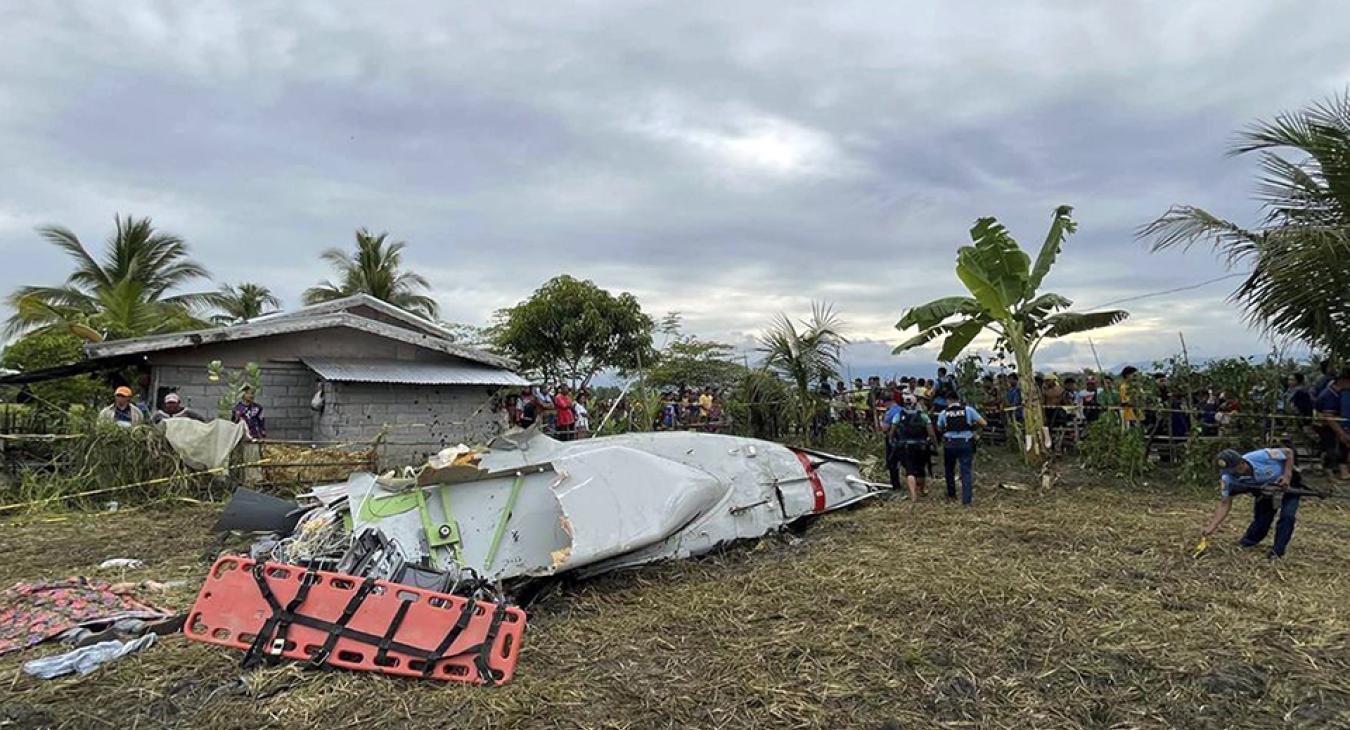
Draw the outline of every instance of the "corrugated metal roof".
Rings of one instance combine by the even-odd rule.
[[[302,362],[326,380],[342,382],[361,382],[429,385],[527,385],[528,381],[510,371],[472,363],[446,363],[349,358],[301,357]]]

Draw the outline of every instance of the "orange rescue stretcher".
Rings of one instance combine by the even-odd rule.
[[[526,613],[520,609],[370,578],[361,578],[285,564],[258,562],[245,557],[220,557],[213,566],[184,625],[187,639],[245,650],[244,667],[285,659],[304,660],[316,667],[327,665],[394,675],[493,685],[508,681],[514,672],[526,623]]]

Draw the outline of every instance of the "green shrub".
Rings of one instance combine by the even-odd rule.
[[[1079,446],[1079,454],[1082,464],[1086,468],[1120,478],[1132,483],[1137,482],[1153,468],[1148,458],[1146,438],[1141,427],[1122,428],[1119,412],[1112,411],[1105,413],[1088,425]]]

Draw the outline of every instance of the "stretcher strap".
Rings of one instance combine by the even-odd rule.
[[[287,628],[293,624],[328,632],[326,642],[310,661],[310,666],[321,667],[327,660],[340,637],[377,647],[377,660],[383,661],[390,650],[411,656],[424,658],[423,676],[428,677],[434,672],[436,664],[444,660],[474,653],[474,664],[483,682],[490,686],[496,683],[489,662],[492,648],[506,612],[506,605],[497,603],[483,641],[450,655],[445,654],[468,626],[477,609],[476,601],[465,600],[456,621],[436,648],[430,651],[393,640],[412,603],[408,601],[402,602],[385,633],[378,635],[352,629],[346,626],[375,586],[375,578],[366,578],[347,604],[338,620],[329,622],[297,612],[307,598],[310,586],[316,582],[312,569],[307,570],[295,597],[283,607],[267,583],[264,563],[258,563],[253,567],[252,574],[262,596],[272,611],[245,654],[243,665],[247,669],[265,658],[271,662],[285,650],[284,643]]]
[[[310,660],[310,665],[317,668],[323,665],[327,660],[341,635],[342,631],[355,613],[375,586],[375,578],[367,577],[349,600],[338,620],[334,622],[322,647]]]
[[[411,601],[402,601],[377,647],[375,662],[378,666],[386,663],[388,650],[404,619],[411,605]]]
[[[444,653],[451,647],[468,625],[476,609],[474,601],[465,601],[456,621],[448,631],[438,646],[431,652],[426,657],[422,672],[423,677],[429,677],[433,673],[436,663],[444,658]]]
[[[285,648],[285,642],[289,627],[297,616],[296,612],[307,598],[311,587],[317,580],[313,566],[306,569],[294,598],[283,608],[266,581],[266,565],[260,562],[253,565],[252,574],[262,596],[272,610],[272,614],[265,622],[246,652],[243,661],[243,666],[247,668],[255,665],[264,659],[271,663],[277,662]]]
[[[506,612],[504,604],[498,603],[492,616],[490,624],[482,643],[478,645],[474,660],[475,665],[480,677],[487,686],[494,686],[497,680],[488,664],[498,631]]]

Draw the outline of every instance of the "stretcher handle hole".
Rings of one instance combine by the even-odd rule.
[[[318,654],[322,647],[319,645],[312,644],[308,644],[304,646],[303,651],[306,655],[312,657]]]
[[[283,580],[289,578],[291,574],[290,571],[284,568],[277,567],[273,567],[266,570],[267,576]]]
[[[205,635],[208,630],[208,626],[201,621],[201,613],[194,613],[188,623],[189,631],[194,634],[201,635]]]
[[[211,632],[212,638],[222,641],[229,640],[231,633],[227,628],[218,628]]]
[[[239,565],[237,561],[226,559],[217,563],[213,576],[216,580],[222,578],[225,573],[236,569]]]
[[[340,578],[333,578],[330,582],[331,587],[341,590],[351,590],[355,587],[355,583],[351,580]]]
[[[364,655],[359,652],[348,650],[342,650],[337,653],[337,658],[342,661],[359,664],[364,662]]]
[[[456,664],[442,664],[442,673],[454,676],[465,676],[469,673],[469,669],[464,666]]]
[[[508,623],[516,623],[520,620],[516,614],[507,612],[504,616],[504,620]]]
[[[399,666],[400,660],[396,657],[387,656],[383,657],[378,656],[373,659],[373,662],[376,666],[390,668]]]
[[[428,603],[433,607],[438,608],[446,608],[449,603],[446,599],[438,597],[432,597],[428,599]]]
[[[243,633],[239,635],[238,640],[243,643],[252,644],[256,639],[256,635],[248,633]]]
[[[501,655],[504,659],[510,657],[514,639],[514,635],[506,634],[502,643]]]
[[[419,672],[423,671],[425,667],[425,662],[421,660],[410,660],[408,666],[409,670]]]
[[[398,600],[408,602],[417,602],[421,598],[420,594],[406,590],[398,590],[396,594]]]

